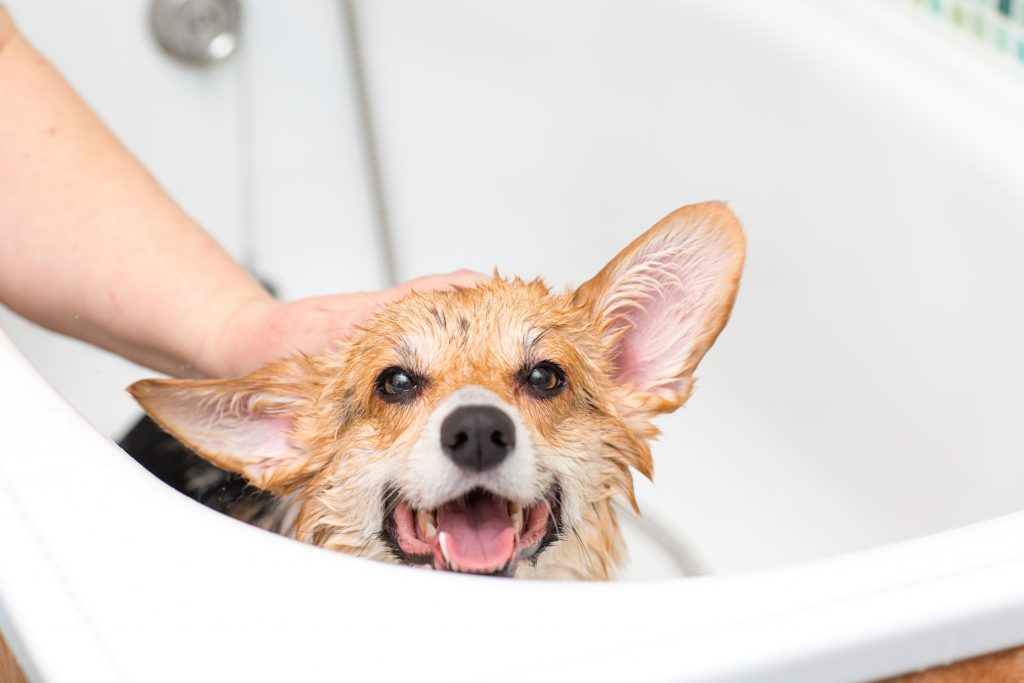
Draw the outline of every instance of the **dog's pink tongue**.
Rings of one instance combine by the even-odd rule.
[[[472,496],[466,499],[448,503],[436,511],[437,532],[445,534],[445,545],[450,562],[456,570],[483,572],[498,570],[511,560],[515,551],[515,531],[508,509],[507,501],[490,496]]]

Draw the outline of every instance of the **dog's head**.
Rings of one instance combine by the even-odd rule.
[[[726,323],[738,285],[744,254],[744,240],[738,220],[722,203],[706,203],[678,209],[632,243],[592,279],[574,291],[553,295],[542,282],[497,278],[473,288],[417,293],[382,308],[358,333],[325,354],[280,361],[236,380],[149,380],[133,384],[131,392],[158,423],[212,463],[245,476],[255,486],[296,500],[295,538],[328,548],[376,559],[475,573],[607,579],[620,559],[621,543],[611,500],[618,494],[632,501],[631,468],[650,477],[652,465],[648,440],[657,434],[649,419],[679,407],[691,393],[694,369]]]

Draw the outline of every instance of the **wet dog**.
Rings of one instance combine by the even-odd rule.
[[[632,470],[651,477],[653,468],[649,441],[658,433],[650,419],[680,407],[692,393],[695,369],[728,320],[740,278],[746,245],[739,221],[723,203],[711,202],[679,208],[630,244],[594,277],[577,289],[554,294],[542,282],[498,277],[472,288],[418,293],[381,308],[359,331],[322,355],[281,360],[241,378],[224,380],[144,380],[129,387],[132,394],[161,427],[217,468],[187,470],[201,461],[177,463],[178,488],[203,488],[197,479],[221,471],[240,490],[217,506],[229,514],[308,543],[369,558],[452,571],[522,577],[604,579],[612,577],[624,551],[612,501],[617,495],[633,501]],[[246,481],[255,495],[240,495]]]

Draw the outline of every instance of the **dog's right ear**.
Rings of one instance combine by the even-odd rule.
[[[694,370],[728,320],[740,278],[745,254],[745,238],[738,218],[720,201],[685,206],[673,212],[631,243],[599,273],[577,290],[574,301],[590,310],[613,357],[615,379],[628,390],[645,412],[656,413],[674,411],[687,399],[692,389]]]
[[[307,479],[310,453],[295,437],[298,423],[310,413],[316,386],[310,361],[299,359],[276,363],[237,379],[220,380],[144,380],[132,384],[128,390],[155,422],[198,454],[223,469],[240,474],[257,487],[281,495],[290,492]]]

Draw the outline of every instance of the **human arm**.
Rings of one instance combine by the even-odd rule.
[[[286,304],[277,302],[166,194],[150,174],[126,150],[50,64],[26,41],[0,6],[0,301],[21,315],[51,329],[92,343],[172,376],[223,376],[239,374],[292,352],[316,352],[363,320],[380,303],[415,289],[430,289],[451,283],[470,285],[480,276],[466,272],[423,278],[386,292],[319,297]]]

